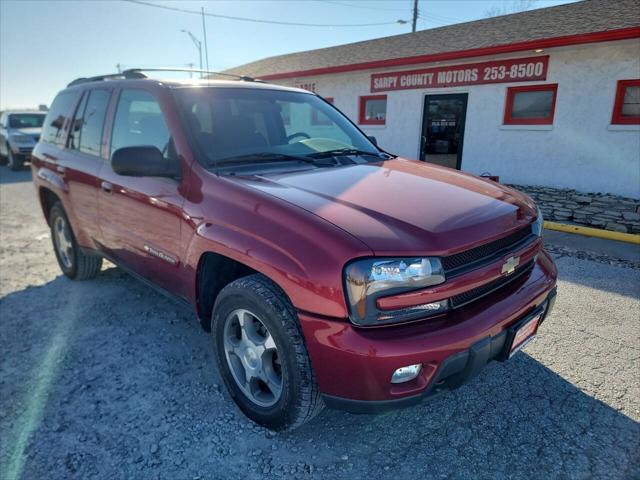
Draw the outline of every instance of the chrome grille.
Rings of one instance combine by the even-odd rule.
[[[498,278],[488,283],[450,298],[450,308],[453,309],[458,308],[481,298],[507,285],[531,270],[534,264],[534,260],[530,260],[530,261],[518,268],[510,275]]]
[[[450,277],[461,272],[491,261],[498,255],[502,255],[519,246],[526,243],[534,238],[530,225],[524,228],[502,238],[496,240],[462,252],[445,257],[441,259],[445,274]]]

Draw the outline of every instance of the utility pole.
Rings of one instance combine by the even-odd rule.
[[[413,9],[412,29],[412,32],[416,32],[416,27],[418,15],[418,0],[414,0]]]
[[[203,35],[205,48],[206,70],[209,71],[209,59],[208,55],[207,38],[206,31],[205,18],[204,9],[205,8],[201,7],[202,17]]]
[[[122,66],[120,63],[118,63],[116,64],[117,72],[120,73],[121,73],[122,69],[121,70]]]

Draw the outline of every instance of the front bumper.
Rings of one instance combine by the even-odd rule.
[[[328,407],[355,413],[378,413],[383,411],[411,406],[419,403],[425,398],[434,396],[459,387],[473,378],[492,360],[503,361],[508,360],[508,350],[510,346],[510,330],[505,330],[493,337],[487,337],[475,343],[468,349],[452,355],[443,361],[422,393],[397,399],[373,401],[359,400],[323,395],[323,399]],[[556,294],[556,289],[554,288],[541,308],[544,313],[540,321],[540,326],[551,311],[555,302]]]
[[[300,320],[320,389],[328,406],[358,413],[373,412],[412,405],[429,396],[458,387],[473,377],[490,361],[503,359],[510,327],[532,312],[544,308],[546,318],[554,303],[557,271],[550,256],[542,251],[530,272],[502,289],[444,316],[415,324],[366,329],[358,328],[347,322],[326,319],[300,313]],[[391,375],[399,367],[420,363],[424,367],[416,379],[402,384],[390,384]]]
[[[10,147],[14,155],[22,157],[26,159],[30,157],[35,146],[36,145],[20,144],[10,144]]]

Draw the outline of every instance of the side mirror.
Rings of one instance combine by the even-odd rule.
[[[375,136],[367,136],[367,137],[374,145],[378,146],[377,140]]]
[[[158,148],[154,146],[134,146],[117,149],[112,155],[111,162],[113,171],[119,175],[139,177],[159,177],[178,178],[181,174],[180,165],[176,160],[165,158]]]

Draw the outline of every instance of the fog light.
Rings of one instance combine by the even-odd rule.
[[[422,366],[421,364],[412,365],[399,368],[394,372],[391,378],[391,383],[403,383],[411,380],[415,378],[420,373]]]

